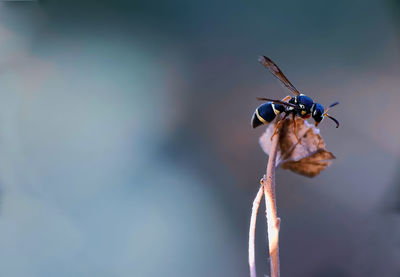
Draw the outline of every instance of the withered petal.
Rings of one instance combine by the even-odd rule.
[[[322,138],[318,129],[301,118],[296,118],[296,130],[301,143],[299,144],[293,130],[293,122],[291,119],[287,119],[281,124],[281,128],[279,134],[279,144],[277,156],[277,165],[281,165],[282,168],[291,170],[296,173],[310,177],[314,177],[331,164],[331,160],[336,158],[332,153],[326,150],[326,146]],[[267,128],[266,132],[260,137],[260,143],[263,150],[268,154],[271,146],[271,137],[275,127],[275,123],[271,123]]]

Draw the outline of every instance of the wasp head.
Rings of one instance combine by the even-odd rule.
[[[321,122],[324,117],[324,108],[321,104],[317,103],[315,103],[313,108],[312,111],[312,116],[315,121],[315,124],[316,126]]]
[[[336,102],[332,104],[325,110],[324,108],[321,104],[317,103],[314,103],[312,110],[312,116],[315,121],[315,126],[319,126],[318,125],[322,120],[324,117],[325,115],[336,123],[336,128],[340,127],[339,126],[339,122],[336,119],[331,116],[327,114],[327,112],[330,108],[340,103]]]

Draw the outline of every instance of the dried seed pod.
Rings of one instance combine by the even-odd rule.
[[[293,120],[289,119],[285,119],[281,124],[279,132],[279,147],[277,155],[277,166],[279,165],[284,169],[289,169],[296,173],[309,177],[313,177],[317,175],[328,166],[330,165],[335,156],[330,152],[326,150],[325,144],[320,134],[318,129],[303,119],[296,117],[296,131],[301,143],[299,143],[294,133]],[[271,146],[271,137],[274,131],[275,123],[270,123],[265,132],[260,139],[260,144],[265,153],[269,155],[269,151]]]

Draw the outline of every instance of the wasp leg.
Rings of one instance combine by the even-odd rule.
[[[299,137],[298,136],[296,128],[296,121],[295,114],[292,114],[293,124],[293,131],[296,138],[299,144],[301,144],[301,141]]]
[[[292,97],[289,95],[282,99],[283,102],[285,102],[291,99]]]
[[[274,136],[277,134],[281,123],[282,123],[283,119],[282,119],[278,121],[274,128],[274,130],[273,134],[270,139],[272,141]]]
[[[276,134],[277,134],[281,123],[285,120],[288,115],[289,114],[285,114],[283,118],[278,121],[274,128],[274,131],[272,136],[271,137],[271,142],[273,138]]]

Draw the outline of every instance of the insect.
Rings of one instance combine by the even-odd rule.
[[[316,127],[322,121],[325,116],[336,122],[336,128],[339,128],[339,122],[327,113],[329,109],[340,103],[337,102],[333,103],[326,109],[320,104],[315,102],[309,97],[301,93],[294,87],[275,63],[265,56],[261,56],[258,61],[265,67],[270,70],[272,74],[282,82],[284,86],[290,90],[295,96],[287,96],[281,100],[275,100],[267,98],[256,98],[259,100],[268,102],[261,105],[254,112],[251,122],[253,129],[261,125],[271,123],[278,114],[284,113],[283,117],[277,124],[275,128],[274,135],[276,134],[280,124],[287,116],[291,115],[295,124],[295,117],[298,116],[305,119],[312,117],[314,119]],[[296,124],[293,125],[295,137],[299,140],[296,131]]]

